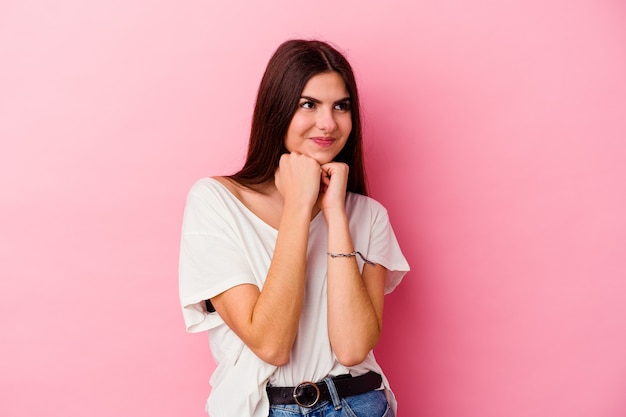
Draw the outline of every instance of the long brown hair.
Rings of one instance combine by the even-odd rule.
[[[288,40],[279,46],[269,61],[259,88],[253,115],[247,156],[244,165],[240,171],[229,177],[244,185],[257,185],[272,179],[279,162],[281,155],[288,152],[284,144],[286,133],[299,101],[301,93],[310,78],[320,73],[337,72],[342,78],[350,97],[351,107],[352,130],[344,147],[334,160],[345,163],[350,167],[347,187],[348,191],[367,195],[367,191],[363,157],[359,97],[353,72],[349,63],[343,55],[327,43],[315,40]]]

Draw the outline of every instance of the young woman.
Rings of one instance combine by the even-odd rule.
[[[253,119],[246,163],[235,175],[200,179],[190,190],[184,214],[180,261],[180,298],[188,332],[208,330],[211,350],[216,364],[206,409],[211,417],[254,417],[306,415],[375,417],[395,415],[395,402],[388,383],[372,353],[381,333],[384,294],[392,291],[409,268],[397,242],[384,207],[367,196],[364,171],[358,93],[352,69],[343,55],[326,43],[318,41],[291,40],[282,44],[270,59],[259,88]]]

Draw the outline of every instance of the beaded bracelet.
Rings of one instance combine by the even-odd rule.
[[[344,257],[352,257],[358,254],[365,263],[372,265],[376,265],[374,262],[370,261],[363,256],[359,251],[354,251],[350,253],[335,253],[327,252],[327,253],[331,258]]]

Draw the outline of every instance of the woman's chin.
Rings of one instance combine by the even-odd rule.
[[[321,165],[323,165],[329,163],[333,161],[336,155],[323,154],[317,153],[306,155],[308,156],[315,160]]]

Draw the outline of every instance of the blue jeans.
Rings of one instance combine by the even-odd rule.
[[[325,382],[334,386],[329,386],[329,391],[331,391],[332,401],[323,401],[310,408],[305,408],[296,404],[276,405],[270,405],[269,417],[295,417],[299,416],[314,417],[393,417],[393,413],[387,401],[384,390],[376,390],[367,392],[363,394],[342,398],[340,398],[335,394],[334,385],[330,379],[326,379]]]

